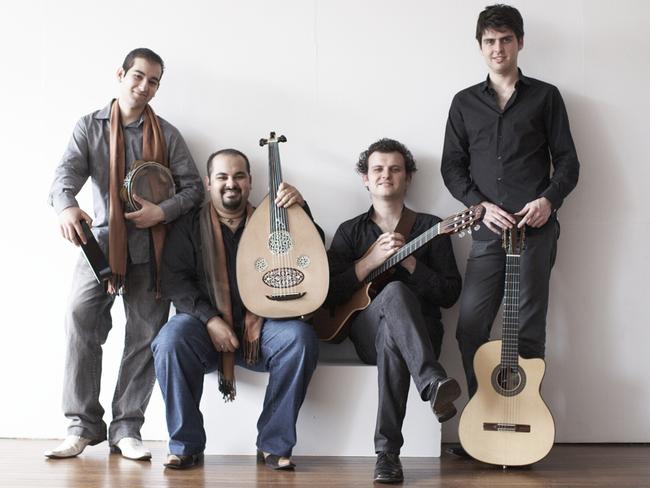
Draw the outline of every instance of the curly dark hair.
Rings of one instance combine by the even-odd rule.
[[[388,153],[397,152],[402,155],[405,163],[405,169],[407,174],[411,174],[417,171],[416,163],[410,151],[399,141],[387,138],[383,138],[373,143],[364,151],[360,155],[356,167],[357,172],[361,174],[368,174],[368,160],[373,152]]]
[[[486,7],[479,15],[476,28],[476,40],[481,44],[483,35],[486,30],[491,29],[498,31],[502,31],[505,29],[511,29],[520,42],[524,35],[523,19],[520,13],[516,8],[503,4],[497,4]]]

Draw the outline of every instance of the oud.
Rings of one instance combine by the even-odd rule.
[[[474,357],[474,367],[478,384],[477,392],[469,401],[460,417],[459,436],[461,444],[468,454],[480,461],[491,464],[506,466],[519,466],[532,464],[545,457],[553,446],[555,434],[555,428],[552,416],[540,393],[541,384],[545,370],[544,359],[523,359],[518,355],[520,258],[525,241],[524,228],[504,231],[503,243],[506,254],[505,284],[503,306],[502,340],[490,341],[479,348]]]
[[[282,180],[281,165],[278,144],[287,140],[284,136],[277,137],[271,131],[269,139],[260,139],[260,146],[268,145],[269,159],[269,192],[251,216],[244,230],[238,249],[236,261],[237,282],[241,299],[246,308],[257,315],[267,318],[284,318],[308,315],[321,306],[325,299],[329,284],[329,270],[325,247],[313,222],[300,205],[295,204],[288,208],[280,208],[274,203]]]
[[[483,211],[483,207],[479,205],[455,214],[443,220],[425,231],[404,245],[380,266],[372,271],[365,279],[362,286],[344,303],[335,307],[322,307],[314,316],[312,322],[318,336],[323,341],[337,343],[345,339],[350,324],[355,315],[369,306],[372,300],[389,281],[391,270],[403,260],[439,235],[452,234],[459,232],[463,233],[466,228],[471,234],[471,225],[481,219]],[[364,255],[365,256],[372,250],[372,246]]]

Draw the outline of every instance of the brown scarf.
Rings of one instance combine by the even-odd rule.
[[[203,265],[206,271],[208,289],[212,303],[222,314],[222,319],[234,330],[231,298],[225,248],[218,215],[212,203],[209,201],[201,208],[200,223]],[[254,364],[259,359],[260,341],[259,343],[263,319],[246,309],[244,324],[243,337],[243,353],[245,361],[249,364]],[[236,395],[236,388],[234,371],[235,359],[235,352],[224,352],[220,354],[219,373],[219,390],[223,395],[224,401],[233,401]],[[255,209],[247,203],[246,214],[246,224]]]
[[[123,204],[119,194],[125,178],[125,147],[118,100],[116,98],[112,103],[110,115],[109,176],[109,263],[113,273],[108,285],[108,292],[112,294],[124,293],[124,289],[128,251],[127,240],[127,232]],[[169,167],[165,140],[157,116],[148,104],[144,110],[142,159],[146,161],[154,161]],[[150,228],[153,245],[154,259],[152,265],[157,299],[160,297],[160,265],[166,232],[166,225],[158,224]]]

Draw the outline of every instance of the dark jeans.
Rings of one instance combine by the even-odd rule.
[[[421,307],[417,298],[407,286],[400,282],[392,282],[387,285],[372,302],[369,307],[360,313],[351,324],[350,337],[363,363],[377,365],[378,373],[378,409],[375,436],[375,452],[388,451],[398,453],[404,441],[401,431],[406,409],[410,381],[412,377],[423,401],[428,399],[430,384],[448,375],[437,360],[439,354],[442,337],[442,323],[428,323],[421,311]]]
[[[257,446],[260,450],[282,456],[290,456],[296,441],[296,423],[299,411],[305,397],[308,385],[318,360],[318,338],[310,325],[298,320],[283,320],[267,319],[264,323],[261,335],[261,357],[255,365],[245,365],[240,348],[236,355],[236,364],[251,370],[270,373],[262,411],[257,424],[258,431]],[[170,438],[169,452],[178,455],[189,455],[203,452],[206,441],[202,415],[199,408],[203,389],[204,374],[216,370],[219,357],[202,322],[188,314],[177,314],[168,321],[152,344],[156,373],[165,404],[167,425]]]
[[[478,388],[473,366],[474,356],[479,347],[488,341],[493,322],[497,314],[503,297],[505,274],[505,253],[500,239],[493,240],[474,240],[468,260],[460,303],[459,319],[456,334],[466,375],[469,395],[473,396]],[[555,261],[559,228],[558,221],[554,220],[535,233],[527,233],[525,244],[520,260],[519,331],[519,353],[523,358],[545,357],[546,317],[548,302],[550,273]]]

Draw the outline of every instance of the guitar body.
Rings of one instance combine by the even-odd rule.
[[[268,194],[251,216],[245,228],[237,251],[236,268],[238,288],[242,301],[247,309],[260,316],[267,318],[283,318],[304,316],[313,312],[323,304],[329,287],[329,271],[326,251],[317,229],[311,219],[299,205],[293,205],[286,210],[289,231],[279,230],[272,233],[269,215],[271,203]]]
[[[479,389],[466,406],[461,416],[459,426],[459,435],[462,446],[473,458],[486,463],[505,466],[519,466],[532,464],[544,458],[553,446],[555,435],[555,428],[553,418],[540,393],[540,389],[545,370],[545,362],[541,359],[524,359],[519,357],[519,373],[504,391],[499,384],[498,376],[501,369],[501,359],[502,341],[490,341],[479,348],[474,358],[474,367]]]
[[[319,339],[326,342],[339,343],[346,338],[349,325],[353,317],[359,312],[367,308],[371,304],[370,289],[371,284],[369,283],[359,288],[345,303],[332,309],[324,306],[313,315],[312,323]]]

